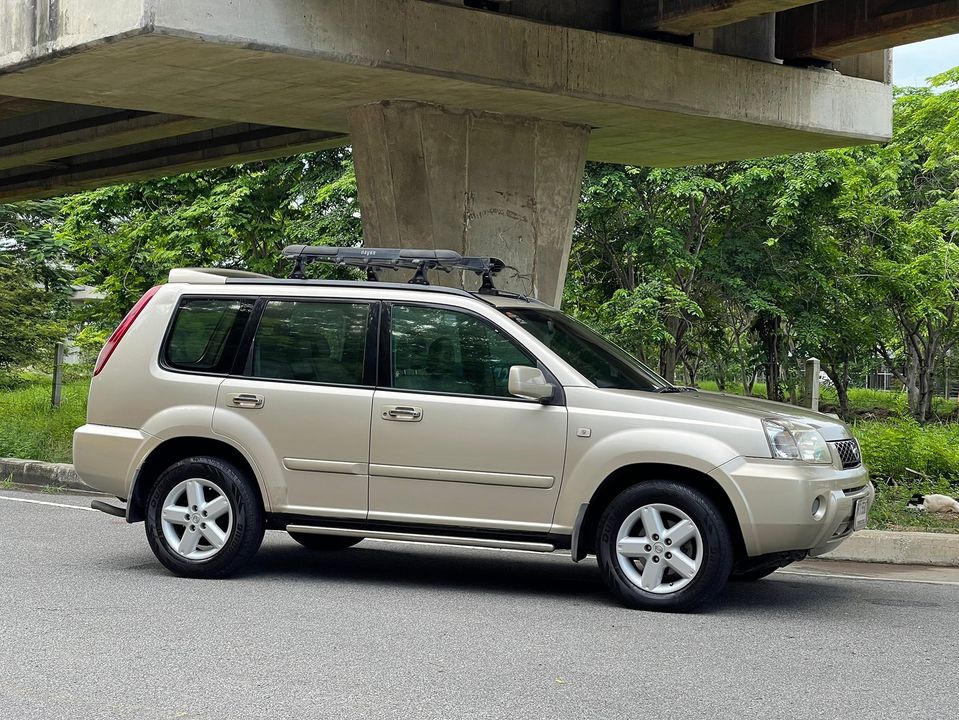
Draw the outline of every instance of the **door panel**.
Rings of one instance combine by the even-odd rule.
[[[535,359],[487,320],[457,309],[396,303],[389,309],[390,331],[384,339],[389,351],[381,357],[390,370],[382,376],[394,389],[378,389],[374,395],[370,465],[370,519],[546,532],[550,527],[564,468],[567,418],[566,407],[519,400],[508,395],[507,382],[511,365],[536,365]]]
[[[550,526],[564,466],[567,414],[564,407],[496,399],[419,394],[380,390],[375,393],[370,472],[370,519],[516,529],[545,532]],[[383,406],[410,404],[422,409],[422,419],[416,423],[393,422],[382,418]]]
[[[222,382],[213,421],[214,431],[247,447],[254,457],[260,452],[272,453],[278,459],[282,478],[266,478],[274,511],[339,517],[366,518],[368,494],[369,433],[373,391],[368,389],[321,386],[230,377]],[[237,393],[253,393],[262,396],[263,406],[257,409],[235,407],[230,401],[230,396]]]
[[[230,376],[221,383],[213,421],[215,432],[239,442],[255,457],[271,456],[275,477],[265,478],[274,511],[335,517],[366,518],[368,502],[369,433],[373,393],[371,385],[374,336],[370,329],[372,308],[369,303],[280,299],[266,301],[242,376]]]

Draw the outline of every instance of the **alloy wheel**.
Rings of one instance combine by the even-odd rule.
[[[695,522],[683,511],[669,504],[657,503],[642,506],[628,515],[619,528],[616,543],[616,551],[618,564],[630,582],[646,592],[663,595],[676,592],[687,586],[697,575],[704,559],[704,547],[701,533]]]
[[[181,557],[195,561],[206,560],[216,555],[228,541],[233,530],[233,507],[222,489],[215,483],[203,478],[190,478],[179,483],[168,493],[162,505],[161,518],[162,533],[170,549]]]

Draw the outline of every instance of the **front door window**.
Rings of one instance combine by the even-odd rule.
[[[492,397],[509,397],[508,380],[510,367],[516,365],[536,366],[536,362],[498,329],[477,316],[457,311],[423,306],[395,305],[392,310],[392,382],[395,389]]]

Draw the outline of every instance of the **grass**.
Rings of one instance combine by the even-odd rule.
[[[89,379],[64,382],[61,407],[57,409],[51,408],[51,388],[49,382],[41,383],[35,380],[28,381],[24,387],[0,392],[0,416],[4,419],[0,425],[0,457],[9,457],[40,460],[50,462],[72,462],[72,432],[85,422],[86,404]]]
[[[914,493],[929,494],[936,493],[955,494],[956,489],[944,481],[935,482],[929,481],[910,482],[901,484],[887,484],[881,481],[876,483],[876,500],[870,512],[869,527],[874,529],[891,530],[903,530],[959,533],[959,514],[931,514],[907,509],[908,503]]]
[[[849,413],[854,416],[865,416],[869,419],[891,417],[910,418],[907,395],[904,391],[891,391],[863,388],[849,388]],[[939,419],[959,420],[959,402],[941,397],[933,397],[933,414]],[[834,388],[822,386],[820,407],[827,412],[835,412],[838,408],[838,397]],[[727,383],[726,393],[741,395],[745,394],[741,383]],[[698,388],[708,391],[718,391],[717,382],[705,380],[698,382]],[[766,398],[766,386],[760,382],[753,386],[752,396]]]
[[[724,392],[730,394],[741,395],[745,395],[744,387],[741,383],[731,382],[727,382]],[[696,388],[706,391],[719,392],[718,384],[715,381],[707,380],[702,380],[697,382]],[[752,390],[752,396],[757,397],[765,398],[767,390],[765,383],[754,383]]]
[[[948,532],[959,532],[959,515],[952,514],[936,515],[916,512],[906,508],[913,493],[928,494],[938,493],[954,496],[959,492],[959,424],[929,424],[922,426],[910,419],[891,419],[881,421],[856,421],[851,427],[860,443],[864,461],[876,486],[877,498],[870,515],[870,527],[878,529],[903,529]]]

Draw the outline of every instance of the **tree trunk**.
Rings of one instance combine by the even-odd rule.
[[[760,338],[760,342],[763,350],[765,363],[765,373],[767,388],[767,399],[779,402],[783,401],[781,382],[781,370],[779,358],[779,328],[780,322],[778,317],[764,312],[757,319],[756,328]]]
[[[844,418],[848,417],[849,411],[848,385],[849,383],[848,372],[840,372],[835,365],[824,365],[822,368],[833,383],[837,393],[839,408],[839,415]]]
[[[672,384],[675,380],[675,371],[680,359],[684,353],[684,339],[688,326],[686,319],[679,317],[674,317],[667,320],[666,325],[668,330],[674,339],[672,343],[662,343],[660,357],[660,374]]]
[[[921,423],[927,422],[932,416],[932,403],[934,388],[934,363],[921,368],[917,375],[915,405],[915,409],[913,413],[915,419]]]

